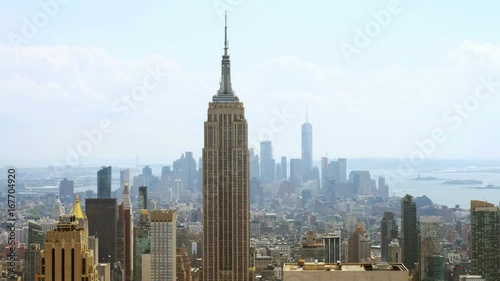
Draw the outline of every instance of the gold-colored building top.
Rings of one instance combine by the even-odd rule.
[[[76,195],[75,203],[74,206],[73,211],[73,215],[74,215],[76,219],[84,219],[85,217],[85,216],[81,208],[81,206],[78,195]]]

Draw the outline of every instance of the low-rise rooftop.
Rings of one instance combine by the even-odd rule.
[[[283,270],[286,271],[408,271],[408,269],[401,263],[390,264],[386,263],[373,264],[371,263],[323,263],[324,262],[313,263],[307,262],[300,266],[300,262],[298,263],[285,263]]]

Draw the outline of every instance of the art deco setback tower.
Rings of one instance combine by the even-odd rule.
[[[203,268],[203,276],[205,281],[218,280],[245,281],[249,280],[249,217],[249,155],[247,134],[248,130],[245,118],[243,104],[232,90],[230,76],[230,61],[228,53],[227,28],[226,24],[224,55],[222,57],[222,75],[220,83],[220,88],[209,104],[208,113],[208,119],[204,125],[203,172]]]
[[[80,204],[78,196],[77,195],[72,214],[65,215],[61,216],[56,229],[47,232],[47,236],[44,249],[40,254],[40,260],[37,274],[34,280],[40,281],[45,280],[60,280],[64,281],[69,280],[97,280],[97,273],[95,263],[93,250],[88,248],[88,242],[87,219],[83,213]]]

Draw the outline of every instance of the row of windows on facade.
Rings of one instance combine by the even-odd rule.
[[[228,113],[218,113],[214,114],[209,114],[208,117],[208,122],[214,122],[219,121],[219,123],[223,122],[238,121],[244,121],[245,119],[244,115],[239,113],[232,113],[234,114]]]
[[[56,269],[55,271],[56,263],[56,256],[55,249],[54,247],[51,251],[51,265],[52,263],[51,273],[54,279],[56,275]],[[74,279],[75,273],[75,251],[73,247],[71,250],[71,275]],[[65,268],[66,259],[65,256],[65,248],[61,249],[61,268]],[[45,261],[45,257],[43,257],[41,263],[41,274],[44,275],[46,274]],[[84,257],[82,260],[82,275],[86,275],[86,260]],[[60,273],[62,274],[62,279],[64,280],[65,271],[64,270]]]

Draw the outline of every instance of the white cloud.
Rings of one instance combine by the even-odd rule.
[[[483,68],[488,71],[495,70],[500,70],[500,46],[489,43],[477,43],[466,40],[461,43],[459,47],[449,52],[448,56],[455,59],[458,61],[458,65],[462,67],[476,67]]]
[[[95,157],[132,157],[139,153],[144,158],[164,159],[166,164],[184,150],[192,150],[198,158],[202,143],[203,126],[208,103],[218,87],[219,65],[214,65],[213,70],[185,69],[179,61],[162,54],[155,54],[139,59],[122,59],[104,50],[95,48],[63,46],[51,47],[20,47],[16,55],[9,47],[0,46],[0,97],[2,101],[1,117],[16,120],[20,124],[34,124],[29,127],[18,127],[14,134],[0,150],[3,159],[29,159],[35,153],[49,162],[63,159],[66,145],[75,145],[82,137],[81,130],[95,128],[102,118],[111,118],[118,127],[95,152]],[[500,62],[500,46],[465,41],[447,54],[449,59],[445,65],[431,64],[424,67],[402,67],[396,65],[378,69],[365,68],[357,72],[313,63],[297,57],[281,56],[259,62],[252,68],[232,73],[233,87],[246,106],[250,135],[256,135],[268,126],[275,110],[282,110],[285,106],[296,118],[274,137],[275,157],[282,155],[296,156],[300,150],[300,124],[304,121],[305,105],[309,105],[309,117],[314,126],[315,151],[328,152],[345,156],[396,156],[407,153],[414,140],[424,136],[441,123],[442,111],[474,91],[478,75],[488,73]],[[157,65],[168,74],[158,89],[153,91],[128,117],[122,120],[112,110],[111,103],[129,94],[135,86],[141,84],[147,67]],[[466,156],[468,147],[447,152]],[[474,131],[493,134],[493,128],[484,127]],[[34,146],[27,137],[36,135],[39,140]],[[474,137],[458,134],[458,137],[473,141]],[[499,103],[500,98],[492,97],[490,103]],[[485,148],[485,156],[495,150]],[[17,147],[11,151],[5,147]],[[473,71],[466,67],[474,65]],[[129,152],[135,155],[122,156]]]

